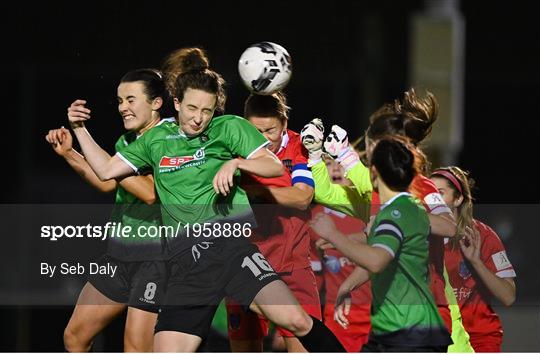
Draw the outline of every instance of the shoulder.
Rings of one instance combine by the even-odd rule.
[[[491,242],[502,243],[497,233],[489,226],[478,220],[474,219],[474,226],[478,231],[479,232],[482,239],[486,242]]]
[[[427,196],[433,193],[439,194],[438,190],[434,183],[428,178],[420,174],[416,175],[411,184],[411,189],[418,198],[423,200]]]
[[[178,125],[174,119],[170,120],[166,119],[168,120],[163,120],[159,122],[156,126],[152,128],[142,135],[139,139],[151,139],[151,140],[175,137],[180,136]]]
[[[212,126],[217,127],[230,127],[248,125],[252,125],[244,118],[239,116],[233,115],[223,115],[212,118]]]
[[[289,141],[288,142],[288,146],[289,146],[297,150],[301,149],[303,146],[302,142],[301,141],[301,135],[293,131],[287,129],[287,133]]]
[[[427,224],[429,224],[429,220],[427,216],[426,211],[422,204],[418,200],[408,194],[399,198],[383,209],[384,215],[383,213],[384,218],[391,220],[397,224],[403,225],[423,227]]]

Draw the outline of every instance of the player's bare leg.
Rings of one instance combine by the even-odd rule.
[[[297,338],[293,337],[284,337],[285,344],[287,349],[287,352],[292,353],[304,352],[308,352]]]
[[[250,309],[256,313],[261,314],[269,320],[277,325],[286,329],[294,334],[308,351],[315,352],[319,351],[326,352],[345,352],[345,350],[332,332],[319,321],[308,315],[298,302],[285,283],[280,280],[275,280],[260,290],[253,301],[250,305]]]
[[[124,352],[152,352],[153,350],[154,330],[157,318],[157,313],[154,313],[131,307],[128,307],[127,317],[125,326],[124,339]]]
[[[303,336],[311,330],[312,324],[312,318],[306,313],[292,294],[285,283],[280,280],[275,280],[261,289],[250,306],[250,309],[256,313],[264,316],[269,320],[279,326],[285,328],[293,333],[297,336]]]
[[[70,352],[86,352],[90,350],[94,337],[125,309],[127,305],[115,302],[105,296],[89,283],[86,283],[81,292],[74,310],[70,319],[64,331],[64,345],[66,350]]]
[[[170,331],[161,331],[156,333],[154,337],[154,352],[195,352],[203,340],[198,336],[180,332]]]

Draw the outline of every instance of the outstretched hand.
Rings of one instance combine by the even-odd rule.
[[[347,172],[360,161],[359,155],[351,145],[350,145],[347,131],[337,125],[333,125],[329,134],[325,140],[323,150],[341,164],[345,170]]]
[[[319,118],[315,118],[305,125],[301,131],[301,139],[302,143],[308,152],[309,154],[309,166],[313,165],[321,161],[324,136],[324,126],[322,120]]]
[[[91,110],[86,107],[86,100],[82,100],[78,99],[73,102],[67,109],[67,113],[70,124],[73,129],[78,128],[84,126],[84,122],[91,118]]]
[[[468,261],[472,262],[480,260],[481,238],[479,232],[476,228],[467,226],[464,231],[464,236],[459,240],[461,250],[464,256]]]
[[[345,329],[347,329],[349,324],[347,317],[350,313],[351,303],[351,296],[350,292],[346,289],[340,286],[336,299],[334,310],[334,320],[341,326]]]
[[[213,180],[213,186],[216,193],[226,196],[229,194],[234,184],[234,175],[238,167],[238,159],[234,159],[228,161],[224,163],[215,176]]]
[[[332,242],[333,237],[340,233],[339,232],[334,222],[330,216],[324,213],[320,213],[315,215],[309,223],[312,229],[320,235],[322,239]]]
[[[68,129],[62,127],[59,129],[55,129],[49,131],[45,138],[48,143],[50,143],[54,150],[58,155],[63,157],[67,155],[72,149],[72,140],[73,142],[72,136]]]

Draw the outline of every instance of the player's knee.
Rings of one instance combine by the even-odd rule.
[[[312,324],[311,319],[305,312],[301,311],[293,311],[289,316],[287,323],[285,327],[294,334],[298,336],[302,336],[306,334],[310,331]]]
[[[126,331],[124,335],[124,352],[152,352],[153,346],[153,335],[149,335],[138,333],[134,331]]]
[[[91,340],[83,338],[83,337],[69,326],[65,328],[63,338],[66,351],[71,352],[85,352],[89,350],[91,345]]]

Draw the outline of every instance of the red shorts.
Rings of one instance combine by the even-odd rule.
[[[338,324],[334,319],[334,303],[326,303],[324,310],[324,324],[331,330],[348,352],[359,352],[364,344],[367,343],[371,327],[370,322],[370,304],[360,304],[352,305],[348,316],[349,324],[348,329],[345,329]]]
[[[253,312],[240,305],[230,298],[226,298],[226,303],[228,319],[228,331],[229,339],[236,340],[261,339],[268,334],[268,320],[259,316]],[[280,273],[280,277],[287,285],[302,307],[308,314],[320,320],[322,319],[320,300],[315,277],[311,268],[296,269],[289,273]],[[279,334],[284,337],[295,337],[290,331],[280,327],[276,327]]]

